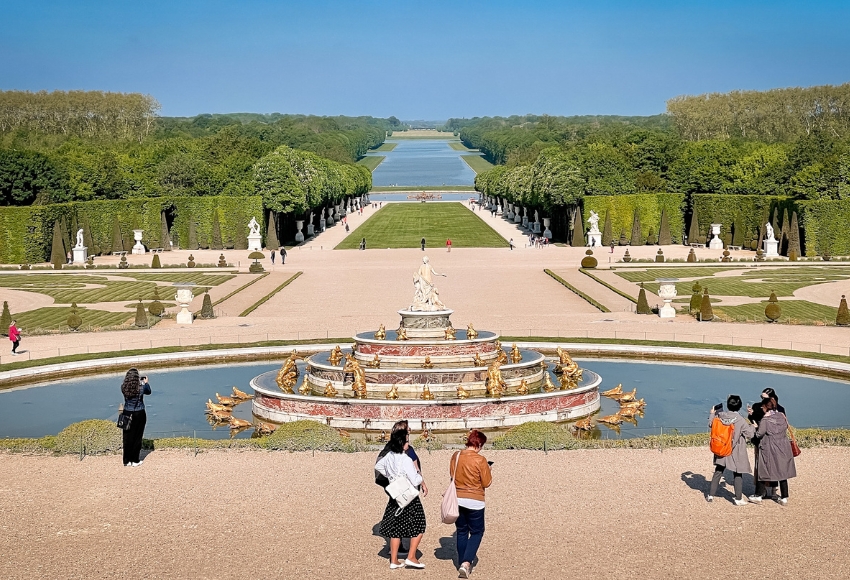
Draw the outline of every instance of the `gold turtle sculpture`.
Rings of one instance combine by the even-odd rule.
[[[522,380],[516,391],[518,395],[527,395],[529,392],[529,388],[526,380],[522,378]]]
[[[430,356],[426,355],[424,361],[422,365],[422,368],[429,369],[434,368],[434,364],[430,361]]]
[[[593,423],[591,417],[587,417],[575,422],[572,428],[576,431],[589,431],[593,429]]]
[[[476,353],[474,358],[473,361],[474,366],[479,367],[487,366],[485,364],[485,363],[480,357],[479,353]]]
[[[217,400],[219,401],[219,404],[230,407],[237,405],[241,401],[238,401],[232,397],[222,396],[216,393]]]
[[[333,386],[331,382],[328,382],[325,388],[323,393],[325,397],[334,397],[337,395],[337,391]]]
[[[384,324],[380,324],[379,328],[374,334],[374,338],[377,340],[385,340],[386,338],[386,332]]]
[[[406,328],[400,326],[396,331],[397,335],[397,340],[402,341],[408,340],[407,331],[406,333]]]
[[[276,430],[277,426],[273,424],[264,422],[258,422],[255,426],[255,433],[259,436],[266,436],[271,434]]]
[[[495,360],[488,369],[488,375],[485,382],[486,390],[487,394],[497,397],[501,397],[504,393],[506,388],[506,383],[502,377],[500,368],[501,364],[498,360]]]
[[[478,333],[474,328],[471,322],[470,324],[469,322],[466,332],[467,339],[475,339],[478,337]]]
[[[547,370],[544,375],[544,379],[543,392],[552,392],[557,389],[553,383],[552,383],[550,375]]]
[[[337,366],[341,361],[343,357],[340,346],[336,345],[329,355],[329,361],[332,365]]]
[[[617,398],[621,403],[625,403],[633,401],[636,399],[636,388],[629,392],[620,394]]]
[[[607,397],[614,398],[622,394],[622,384],[618,384],[616,387],[605,391],[600,394]]]
[[[399,399],[398,386],[397,384],[394,384],[390,390],[386,395],[386,399],[391,400],[395,400]]]
[[[620,416],[615,414],[614,415],[610,415],[599,418],[598,421],[599,422],[611,425],[618,425],[622,423],[624,419]]]
[[[367,367],[370,368],[380,368],[381,361],[378,354],[375,354],[373,359],[371,361],[367,362]]]
[[[248,421],[232,417],[231,417],[229,421],[231,429],[244,429],[250,427],[252,424]]]
[[[450,326],[445,329],[445,340],[455,340],[456,338],[456,332],[454,328]]]
[[[427,385],[424,385],[422,394],[420,395],[420,399],[425,400],[434,400],[434,396]]]
[[[237,387],[233,386],[232,389],[232,398],[242,401],[253,399],[253,395],[249,395],[246,393],[238,389]]]
[[[515,342],[512,346],[510,357],[511,362],[515,364],[521,362],[522,356]]]
[[[351,354],[345,355],[346,362],[342,372],[347,373],[351,373],[355,376],[351,387],[356,397],[360,399],[366,399],[367,391],[365,379],[365,373],[357,361]]]
[[[457,398],[460,399],[468,399],[470,395],[470,393],[465,389],[462,386],[458,385],[457,388]]]

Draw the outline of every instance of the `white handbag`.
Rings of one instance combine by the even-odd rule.
[[[385,488],[390,497],[395,500],[399,507],[394,514],[398,516],[406,506],[419,496],[419,491],[408,479],[403,473],[391,481],[389,485]]]

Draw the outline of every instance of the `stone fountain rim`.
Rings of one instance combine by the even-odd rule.
[[[428,311],[426,310],[419,311],[417,310],[402,309],[397,311],[397,313],[403,316],[407,315],[412,316],[440,316],[451,315],[455,310],[449,309]]]
[[[433,368],[429,369],[423,368],[399,368],[395,367],[377,368],[372,368],[361,365],[361,368],[368,374],[385,373],[389,372],[405,374],[419,373],[426,371],[431,373],[444,372],[456,373],[457,372],[475,372],[486,371],[489,367],[489,365],[478,367],[465,367]],[[522,349],[531,352],[541,357],[533,360],[504,364],[499,368],[503,371],[526,368],[530,366],[538,365],[546,359],[546,355],[535,350],[531,349]],[[344,367],[340,365],[329,365],[309,360],[313,357],[322,352],[307,356],[306,362],[311,366],[321,370],[341,372]]]
[[[491,331],[480,331],[494,334],[492,336],[482,337],[480,336],[474,339],[459,339],[451,340],[428,338],[413,338],[401,341],[400,340],[378,339],[361,337],[361,334],[374,334],[375,331],[368,331],[352,336],[354,341],[358,343],[379,344],[405,345],[428,346],[437,346],[461,344],[468,344],[481,343],[499,340],[500,335]]]

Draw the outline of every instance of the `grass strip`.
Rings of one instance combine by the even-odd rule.
[[[399,143],[388,142],[384,142],[380,146],[370,151],[375,151],[388,152],[394,150]]]
[[[637,305],[637,299],[624,292],[620,290],[596,276],[592,274],[587,270],[581,267],[578,271],[586,275],[600,284],[619,295]]]
[[[296,279],[304,272],[298,271],[291,277],[272,291],[242,312],[238,317],[244,317],[248,315],[270,299]]]
[[[491,169],[495,166],[480,155],[472,154],[467,155],[461,155],[461,157],[472,170],[477,174]]]
[[[244,285],[231,292],[225,296],[213,302],[212,305],[215,306],[229,299],[250,286],[256,283],[271,273],[265,271],[264,273],[256,277],[252,280]]]
[[[574,293],[602,312],[611,312],[609,309],[588,295],[578,289],[550,270],[544,268],[544,272]]]
[[[407,186],[373,186],[371,192],[375,193],[384,192],[394,192],[401,191],[405,192],[432,191],[460,191],[464,192],[469,191],[475,191],[474,185],[443,185],[413,186],[409,185]]]
[[[472,151],[472,150],[466,147],[462,142],[458,141],[456,142],[450,142],[449,145],[453,150],[466,152],[467,151]]]
[[[364,166],[370,170],[370,171],[374,171],[383,161],[387,157],[383,156],[373,155],[364,156],[364,157],[357,161],[357,164]]]

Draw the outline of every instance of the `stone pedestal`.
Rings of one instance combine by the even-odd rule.
[[[723,241],[719,238],[721,226],[723,224],[711,224],[711,233],[714,237],[710,240],[709,245],[709,249],[714,249],[723,250]]]
[[[534,222],[533,223],[532,232],[535,234],[540,234],[541,232],[541,227],[540,222],[536,221]]]
[[[450,319],[453,310],[448,309],[437,311],[420,311],[402,310],[398,311],[401,317],[401,321],[400,326],[406,329],[407,335],[409,339],[429,338],[443,338],[445,335],[445,329],[452,326]]]
[[[660,284],[658,294],[665,304],[659,309],[659,316],[662,318],[674,318],[676,314],[675,308],[671,304],[672,300],[677,296],[677,290],[675,284],[678,279],[657,279],[656,281]]]
[[[778,240],[773,239],[769,240],[765,239],[763,242],[764,247],[765,257],[779,257],[778,250]]]
[[[517,210],[514,214],[514,218],[513,219],[514,223],[518,224],[522,223],[522,218],[519,212]]]
[[[550,226],[551,218],[543,218],[543,222],[544,228],[543,236],[549,240],[553,239],[552,238],[552,233],[550,229],[549,230]]]
[[[192,288],[196,285],[192,283],[175,283],[174,285],[177,289],[175,299],[180,306],[180,310],[176,316],[176,324],[193,324],[193,315],[189,310],[189,305],[194,297],[192,290]]]
[[[307,236],[311,237],[315,235],[315,229],[313,223],[309,223],[307,226]]]
[[[523,216],[522,219],[522,227],[528,229],[529,222],[527,216]]]
[[[319,222],[319,228],[320,232],[324,232],[326,229],[327,225],[326,220],[325,218],[321,218]]]
[[[73,251],[73,264],[85,264],[87,257],[87,247],[74,247],[72,251]]]
[[[257,233],[250,233],[247,237],[248,244],[248,248],[247,248],[249,252],[262,250],[262,245],[261,234]]]
[[[588,239],[587,246],[590,247],[601,247],[602,243],[602,233],[588,233],[587,235]]]
[[[135,244],[130,252],[135,255],[144,255],[146,251],[145,246],[141,242],[143,235],[143,230],[133,230],[134,235]]]
[[[502,206],[498,205],[496,207],[496,215],[503,215],[503,210]]]
[[[296,220],[296,224],[297,232],[295,236],[295,242],[300,243],[304,241],[304,235],[301,230],[302,230],[304,224],[304,220]]]

